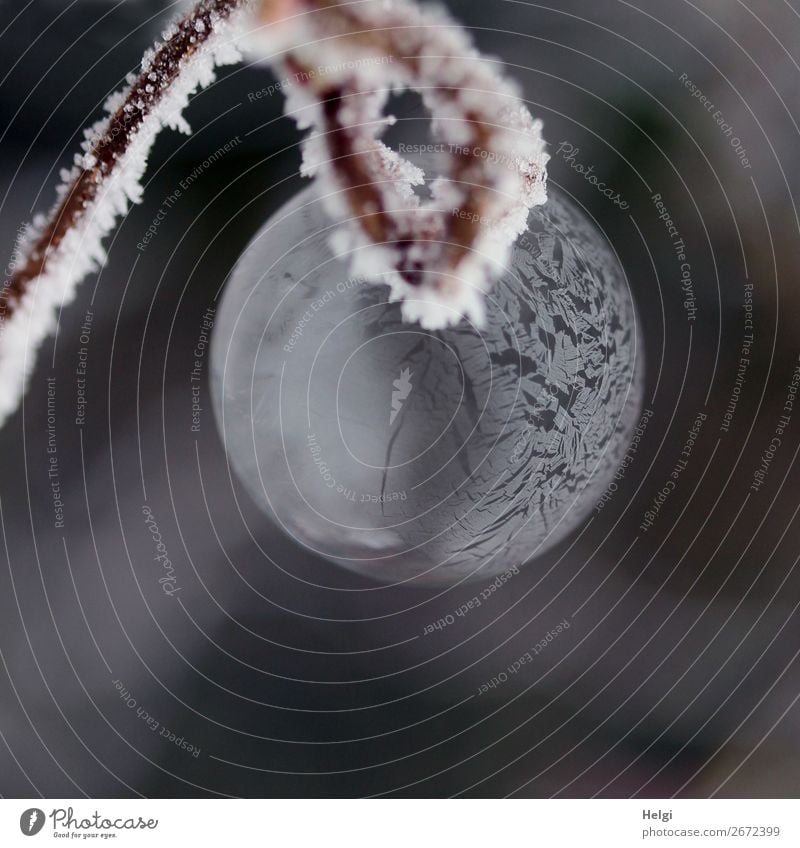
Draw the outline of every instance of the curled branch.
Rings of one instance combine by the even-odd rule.
[[[153,140],[164,126],[190,131],[181,115],[192,93],[214,81],[214,67],[240,60],[239,46],[245,43],[256,58],[267,57],[279,73],[291,74],[296,82],[288,91],[287,110],[309,134],[304,142],[304,174],[320,179],[328,212],[342,224],[333,242],[337,252],[350,258],[354,272],[390,284],[393,298],[403,301],[404,317],[435,329],[466,316],[480,323],[483,313],[482,295],[507,259],[509,247],[525,227],[530,207],[545,200],[546,156],[538,122],[533,120],[514,87],[472,46],[464,31],[439,9],[423,9],[411,0],[344,2],[337,0],[201,0],[191,13],[164,32],[163,40],[145,54],[139,74],[128,78],[128,87],[106,102],[107,117],[90,128],[72,169],[63,173],[58,200],[48,217],[39,216],[30,227],[0,295],[0,425],[20,401],[39,345],[54,330],[59,307],[72,300],[78,283],[106,260],[102,242],[131,203],[141,200],[141,181]],[[379,136],[393,119],[383,113],[390,92],[417,90],[431,113],[433,134],[447,155],[442,175],[433,182],[431,197],[422,201],[413,190],[425,180],[423,172],[382,143]]]

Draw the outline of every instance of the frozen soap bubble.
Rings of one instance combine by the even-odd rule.
[[[266,224],[244,253],[225,292],[213,339],[213,389],[220,428],[233,469],[266,514],[300,543],[332,561],[381,581],[448,585],[464,579],[492,576],[530,560],[565,538],[584,519],[612,480],[640,411],[642,351],[637,342],[637,317],[623,272],[603,238],[578,209],[551,186],[548,203],[532,210],[528,228],[513,249],[511,266],[487,296],[485,327],[462,323],[439,332],[402,322],[398,303],[388,303],[388,287],[349,277],[346,263],[334,257],[328,243],[331,227],[312,186],[300,193]]]

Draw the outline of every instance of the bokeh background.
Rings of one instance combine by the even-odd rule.
[[[797,280],[800,8],[794,0],[562,0],[551,5],[511,0],[450,3],[482,49],[505,60],[551,143],[550,179],[582,204],[616,247],[638,301],[648,364],[646,407],[654,412],[639,450],[613,497],[570,540],[526,567],[477,609],[432,633],[425,632],[482,590],[480,582],[443,591],[382,587],[314,558],[274,529],[229,473],[207,395],[200,433],[191,432],[191,369],[204,315],[216,302],[238,255],[266,218],[300,187],[298,133],[282,112],[282,94],[255,95],[276,81],[265,68],[235,66],[190,106],[191,138],[165,132],[152,154],[144,201],[127,215],[111,245],[109,263],[62,313],[57,339],[46,346],[21,412],[0,433],[0,794],[7,797],[231,796],[797,796],[800,792],[800,594],[797,460],[800,406],[793,412],[758,492],[750,487],[774,436],[800,354]],[[10,258],[19,226],[52,203],[55,181],[109,93],[120,87],[170,15],[183,6],[150,0],[3,0],[0,9],[0,250]],[[640,523],[678,460],[699,412],[707,416],[678,485],[646,532]],[[163,593],[142,506],[151,508],[181,583],[179,599]],[[695,300],[690,314],[671,241],[653,199],[659,193],[685,242]],[[236,144],[189,184],[142,251],[137,246],[173,189],[214,152],[236,138]],[[477,692],[566,619],[571,626],[519,672],[483,695]],[[412,97],[397,103],[401,135],[412,139],[426,119]],[[590,167],[621,195],[627,209],[601,195],[575,165]],[[77,370],[86,366],[86,422],[76,425]],[[49,461],[56,455],[65,526],[54,512]],[[742,364],[747,302],[753,297],[753,339]]]

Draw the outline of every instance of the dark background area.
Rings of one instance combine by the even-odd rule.
[[[772,438],[800,352],[797,284],[800,10],[795,2],[744,0],[527,3],[493,0],[449,4],[483,50],[504,59],[551,143],[550,179],[581,203],[618,250],[639,306],[648,364],[646,406],[655,412],[635,461],[611,501],[562,546],[533,562],[478,609],[427,636],[424,630],[481,591],[481,583],[441,591],[381,587],[312,557],[275,530],[230,475],[208,402],[199,433],[191,433],[190,371],[203,314],[216,299],[238,255],[268,216],[300,187],[297,130],[281,113],[283,96],[249,97],[275,80],[265,68],[231,67],[190,105],[191,138],[167,132],[157,141],[147,175],[145,201],[129,213],[111,243],[109,262],[62,314],[57,341],[46,345],[21,412],[0,433],[0,793],[4,796],[353,796],[381,794],[432,796],[797,796],[800,792],[800,600],[797,454],[800,408],[796,408],[760,491],[749,489]],[[108,94],[120,87],[171,12],[163,2],[0,2],[0,248],[10,257],[19,225],[52,203],[54,183]],[[686,242],[698,314],[689,322],[673,247],[651,198],[659,192]],[[687,468],[650,530],[639,523],[670,475],[699,412],[708,415]],[[55,432],[66,527],[56,527],[48,477],[47,379],[56,378]],[[241,141],[182,193],[143,252],[136,247],[165,199],[199,163],[236,136]],[[181,583],[180,600],[163,595],[142,505],[152,508]],[[508,682],[479,697],[477,691],[567,617],[572,627]],[[730,429],[721,430],[740,366],[747,284],[753,284],[754,342]],[[563,142],[627,201],[627,211],[612,203],[555,152]],[[81,347],[87,347],[87,423],[74,425],[75,375]],[[747,168],[718,122],[683,83],[682,74],[700,88],[746,151]],[[404,101],[399,133],[414,137],[424,118],[413,102]],[[200,752],[197,756],[149,728],[147,716]],[[80,342],[88,310],[92,313],[90,341]]]

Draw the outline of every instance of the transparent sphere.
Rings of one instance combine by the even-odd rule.
[[[481,329],[464,322],[441,332],[402,322],[399,305],[388,302],[388,287],[349,277],[346,263],[334,257],[327,243],[332,227],[311,186],[299,194],[267,223],[244,253],[226,289],[213,338],[212,376],[216,413],[230,462],[256,502],[288,535],[332,561],[381,581],[447,585],[466,579],[490,576],[521,565],[562,540],[586,517],[611,481],[640,412],[642,351],[637,344],[637,317],[623,272],[603,238],[580,211],[551,186],[547,204],[531,211],[528,230],[516,244],[510,266],[487,298],[487,322]]]

